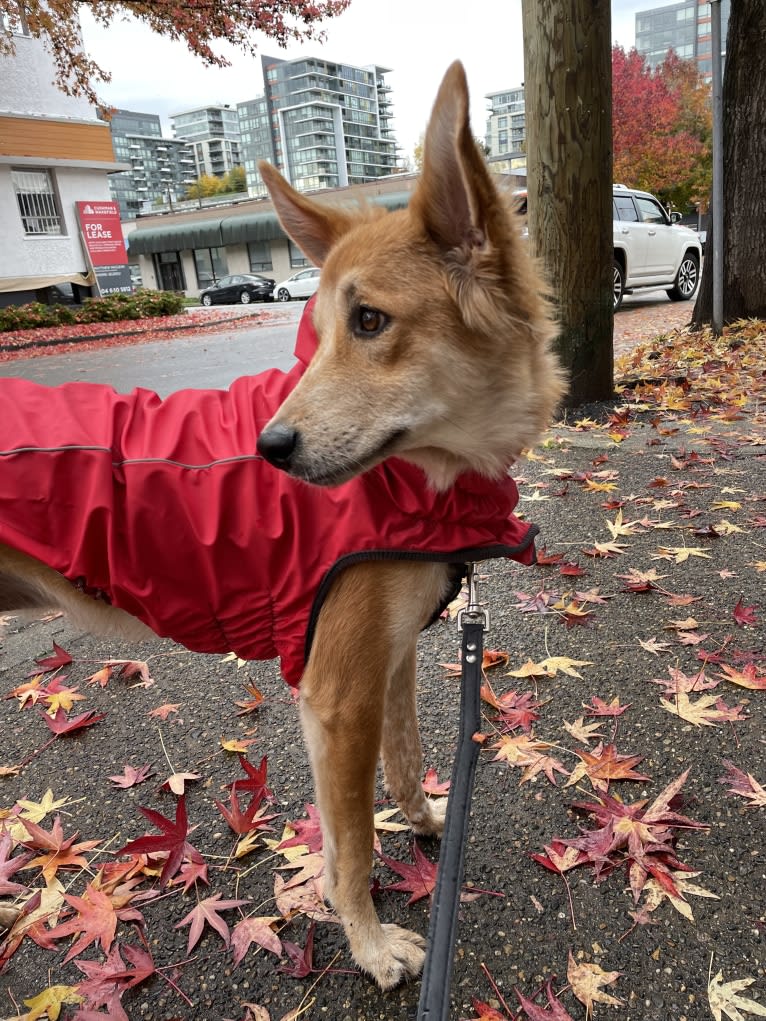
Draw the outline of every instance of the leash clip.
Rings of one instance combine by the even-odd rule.
[[[490,611],[479,602],[478,593],[478,578],[477,565],[472,562],[467,564],[468,598],[468,605],[457,613],[457,625],[459,630],[463,629],[464,623],[470,623],[475,624],[481,622],[483,632],[488,632],[490,627]]]

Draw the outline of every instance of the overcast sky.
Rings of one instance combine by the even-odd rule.
[[[327,38],[323,44],[311,43],[282,50],[265,36],[258,40],[259,54],[278,57],[323,56],[332,61],[362,66],[375,64],[392,69],[386,79],[391,87],[396,138],[405,155],[410,156],[425,126],[440,79],[449,63],[458,57],[465,64],[471,93],[471,116],[474,135],[485,136],[487,93],[517,87],[524,78],[521,21],[521,0],[354,0],[342,15],[325,23]],[[222,50],[233,62],[227,69],[209,69],[189,54],[182,43],[163,39],[134,21],[117,22],[107,31],[93,24],[83,4],[82,19],[85,47],[93,58],[114,76],[100,94],[115,107],[161,114],[166,131],[170,135],[168,115],[201,106],[245,101],[264,93],[260,62],[231,49]],[[612,39],[628,50],[635,43],[635,12],[666,5],[674,0],[612,0]]]

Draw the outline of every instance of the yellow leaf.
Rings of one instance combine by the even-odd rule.
[[[724,713],[713,707],[717,701],[717,695],[702,695],[695,703],[690,699],[688,693],[680,691],[674,697],[674,702],[661,698],[663,708],[696,726],[718,726],[716,721],[725,717]]]
[[[396,808],[384,810],[375,814],[374,819],[374,826],[376,830],[391,832],[397,832],[409,829],[407,825],[400,823],[390,821],[392,816],[399,814],[400,810]]]
[[[734,524],[726,519],[722,519],[721,521],[715,523],[714,527],[716,532],[717,532],[721,535],[727,535],[739,533],[744,533],[744,529]]]
[[[710,505],[710,510],[730,510],[734,512],[741,510],[742,504],[736,501],[718,501]]]
[[[35,1021],[45,1015],[52,1021],[57,1021],[60,1015],[62,1004],[78,1004],[84,1002],[84,997],[77,992],[77,986],[61,985],[55,985],[47,988],[31,999],[23,1001],[30,1010],[23,1021]]]
[[[254,743],[255,739],[235,739],[237,738],[227,739],[221,738],[220,741],[221,747],[226,751],[237,753],[242,753],[246,751],[248,747]]]
[[[597,965],[585,963],[577,965],[570,950],[567,972],[567,977],[572,987],[572,993],[586,1006],[586,1016],[591,1016],[593,1003],[597,1002],[614,1005],[622,1005],[623,1001],[602,991],[601,987],[615,982],[620,976],[619,972],[606,972]]]
[[[676,563],[683,563],[692,556],[702,558],[711,559],[711,554],[700,548],[682,546],[684,547],[658,547],[657,553],[652,555],[652,559],[671,559]]]
[[[57,801],[50,787],[48,788],[39,801],[30,801],[20,798],[16,801],[16,805],[20,806],[23,811],[18,813],[21,819],[28,819],[33,823],[41,823],[49,813],[54,812],[62,806],[70,803],[71,797],[59,797]],[[25,829],[23,839],[29,840],[29,833]]]

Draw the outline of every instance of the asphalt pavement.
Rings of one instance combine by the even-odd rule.
[[[747,385],[729,396],[729,378],[712,356],[700,365],[657,344],[637,372],[625,399],[591,407],[557,425],[532,457],[517,465],[522,512],[540,525],[542,563],[529,569],[496,561],[483,565],[483,594],[493,619],[486,644],[499,655],[486,676],[501,705],[487,710],[466,863],[466,881],[473,894],[462,904],[450,1019],[515,1017],[520,1005],[514,990],[543,1007],[547,981],[569,1016],[579,1021],[587,1011],[568,986],[568,962],[601,968],[610,978],[596,994],[592,1017],[639,1021],[695,1021],[712,1017],[707,985],[720,969],[723,983],[754,981],[729,993],[766,1005],[766,808],[732,788],[728,762],[766,788],[764,729],[764,531],[766,523],[766,424],[763,395],[766,342],[761,338],[758,363],[746,369]],[[145,805],[172,819],[177,798],[158,786],[171,772],[197,772],[186,793],[191,842],[208,862],[211,887],[132,903],[144,915],[144,944],[131,923],[119,922],[117,940],[147,947],[160,971],[123,994],[122,1008],[131,1020],[280,1021],[284,1016],[349,1021],[402,1021],[416,1017],[417,982],[384,995],[353,970],[337,926],[275,902],[275,878],[293,874],[282,856],[262,844],[241,860],[231,857],[235,839],[216,807],[241,771],[236,754],[222,749],[221,738],[246,741],[250,763],[267,757],[275,837],[285,821],[303,819],[313,793],[295,705],[272,663],[248,663],[192,654],[166,643],[136,647],[79,635],[60,617],[26,624],[8,617],[2,635],[0,694],[21,686],[56,643],[73,657],[64,682],[86,697],[72,711],[106,713],[105,720],[45,746],[50,734],[34,707],[21,710],[18,697],[0,703],[0,766],[25,765],[0,780],[0,811],[52,794],[68,801],[38,820],[48,831],[58,811],[67,837],[104,842],[86,853],[87,868],[59,871],[68,893],[80,896],[97,868],[125,842],[156,831],[137,809]],[[458,681],[453,670],[459,642],[454,620],[444,619],[423,634],[419,649],[419,694],[426,763],[443,780],[449,776],[457,730]],[[281,939],[298,947],[293,960],[252,946],[237,968],[220,935],[211,929],[187,952],[188,927],[177,927],[199,899],[215,894],[250,902],[221,912],[231,928],[246,914],[271,917]],[[46,950],[27,937],[0,975],[0,1016],[5,1020],[49,985],[71,985],[84,977],[74,963],[64,963],[69,937]],[[408,894],[383,889],[402,878],[379,861],[375,868],[376,898],[383,919],[426,933],[428,897],[407,906]],[[113,674],[104,687],[86,681],[108,660],[146,660],[153,684],[144,687]],[[560,875],[532,857],[566,853],[562,842],[586,835],[586,858]],[[382,850],[391,860],[412,861],[408,833],[381,831]],[[122,791],[107,778],[151,762],[153,778]],[[647,312],[643,337],[666,331],[678,304]],[[663,364],[674,364],[690,385],[673,390],[657,385]],[[250,685],[266,696],[259,708],[241,715]],[[631,830],[636,843],[613,851],[615,834]],[[75,956],[103,962],[103,951],[91,944]],[[29,359],[30,375],[44,378],[47,359]],[[439,845],[424,840],[421,850],[435,862]],[[132,355],[152,375],[145,347]],[[40,887],[32,871],[10,877]],[[745,357],[733,343],[722,359]],[[672,803],[656,805],[671,784]],[[503,734],[502,712],[516,727]],[[147,714],[167,705],[166,718]],[[313,931],[313,958],[304,951]]]

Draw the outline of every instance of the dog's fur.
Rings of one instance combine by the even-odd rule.
[[[342,482],[394,454],[422,466],[432,486],[446,489],[464,469],[498,477],[545,429],[565,387],[550,345],[554,330],[544,289],[519,237],[518,224],[495,186],[470,133],[467,90],[462,65],[453,63],[443,80],[426,135],[422,177],[406,211],[342,210],[301,196],[268,164],[260,167],[285,230],[322,271],[314,317],[320,347],[301,381],[260,437],[258,450],[276,465],[304,481],[328,486]],[[323,828],[327,893],[344,925],[354,959],[384,990],[421,971],[425,941],[413,932],[379,922],[369,892],[376,766],[382,754],[386,783],[417,834],[440,835],[444,820],[442,804],[426,800],[421,785],[422,758],[415,703],[415,651],[417,635],[449,588],[448,567],[440,564],[389,561],[360,563],[341,573],[324,603],[300,691],[302,722],[312,764]],[[89,599],[49,567],[4,546],[0,550],[0,610],[59,606],[90,630],[144,638],[148,630],[121,611]]]

